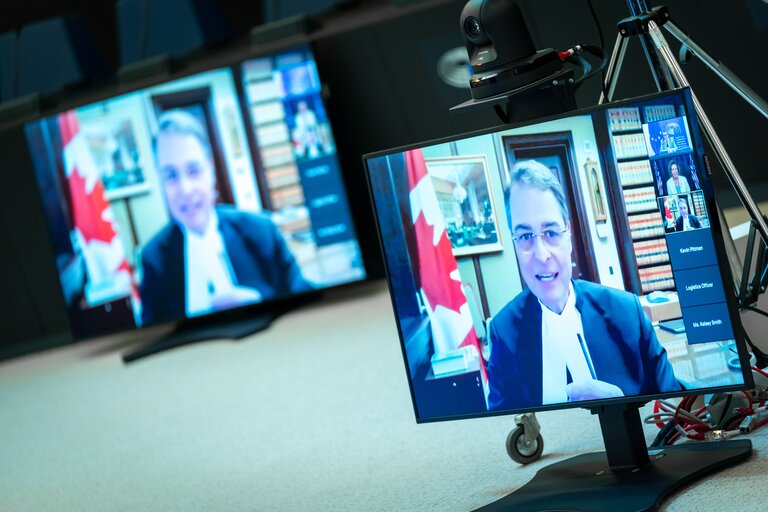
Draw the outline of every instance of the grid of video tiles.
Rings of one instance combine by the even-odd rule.
[[[676,288],[666,240],[667,234],[709,227],[709,220],[690,141],[690,132],[684,110],[668,103],[610,109],[607,114],[614,154],[636,259],[642,294],[658,290],[672,290]]]

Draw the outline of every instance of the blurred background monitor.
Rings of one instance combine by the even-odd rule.
[[[207,318],[227,310],[268,311],[271,304],[366,279],[366,273],[337,156],[337,146],[321,93],[321,83],[310,46],[304,45],[176,79],[60,112],[25,124],[24,133],[52,246],[59,280],[75,339],[194,318]]]

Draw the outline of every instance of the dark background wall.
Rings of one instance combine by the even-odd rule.
[[[725,65],[764,99],[768,99],[768,67],[761,51],[768,42],[768,3],[762,0],[739,0],[724,2],[713,0],[671,0],[649,2],[652,6],[667,5],[674,22],[713,57]],[[750,186],[752,193],[762,200],[768,199],[768,192],[762,184],[766,181],[764,158],[760,149],[768,133],[768,120],[750,107],[698,60],[694,58],[683,70],[742,176]],[[546,0],[526,3],[529,27],[539,46],[559,48],[578,42],[599,42],[598,28],[590,18],[587,0],[564,2]],[[655,90],[640,44],[631,41],[617,90],[617,98],[637,96]],[[607,47],[612,47],[617,36],[616,23],[630,14],[626,2],[613,0],[592,0]],[[715,181],[722,206],[735,206],[737,202],[722,172],[716,172]],[[599,83],[593,82],[582,89],[578,97],[581,107],[595,102],[599,94]],[[673,37],[664,32],[673,50],[676,54],[680,45]]]
[[[231,31],[232,44],[246,39],[251,27],[298,13],[316,14],[335,9],[324,21],[344,16],[348,25],[313,41],[320,74],[327,85],[329,110],[359,227],[370,235],[373,230],[362,171],[361,154],[500,124],[491,110],[450,115],[447,109],[470,98],[468,90],[447,85],[436,73],[437,61],[446,51],[464,46],[457,19],[465,1],[445,0],[385,2],[284,1],[242,2],[220,0],[215,2]],[[2,185],[0,197],[0,359],[70,341],[40,211],[36,201],[34,183],[24,163],[25,144],[18,134],[0,136]],[[768,99],[765,60],[759,50],[768,46],[768,4],[763,0],[737,0],[725,3],[714,0],[671,0],[666,2],[676,23],[761,95]],[[750,108],[696,59],[683,68],[741,174],[758,201],[768,198],[761,148],[768,133],[768,121]],[[601,31],[605,45],[611,49],[616,38],[616,22],[630,14],[625,2],[614,0],[593,0],[598,23],[592,18],[587,0],[531,0],[521,3],[534,41],[539,48],[565,49],[578,42],[600,44]],[[113,73],[121,65],[115,17],[116,1],[87,2],[83,0],[29,0],[25,2],[3,2],[0,8],[0,35],[36,20],[70,14],[79,15]],[[631,42],[617,89],[617,99],[654,92],[655,88],[639,43]],[[581,88],[576,96],[580,107],[595,105],[601,88],[595,78]],[[715,181],[722,206],[738,204],[722,171],[715,174]],[[668,37],[675,52],[679,45]],[[218,46],[224,56],[226,44]]]

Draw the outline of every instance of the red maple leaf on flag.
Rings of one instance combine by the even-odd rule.
[[[672,219],[672,215],[671,210],[669,204],[669,200],[665,198],[664,202],[664,206],[665,216],[668,219]]]
[[[70,195],[72,200],[73,219],[74,225],[78,227],[87,243],[96,240],[109,244],[117,234],[111,220],[103,218],[111,204],[106,200],[103,185],[100,180],[94,185],[91,191],[87,191],[87,180],[83,178],[75,165],[69,180]]]

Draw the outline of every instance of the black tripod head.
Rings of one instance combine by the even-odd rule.
[[[537,51],[518,3],[514,0],[470,0],[463,9],[460,18],[460,26],[466,45],[473,74],[469,82],[472,100],[452,108],[452,111],[481,106],[493,106],[500,118],[507,124],[513,118],[518,121],[560,113],[577,108],[574,93],[583,80],[602,70],[605,65],[605,55],[601,47],[579,44],[563,52],[548,48]],[[590,54],[601,61],[595,70],[583,54]],[[574,68],[581,71],[577,77]]]
[[[554,74],[563,69],[564,63],[552,48],[537,51],[535,47],[519,7],[514,0],[470,0],[463,9],[460,21],[473,73],[470,83],[473,99],[481,99],[525,86]]]

